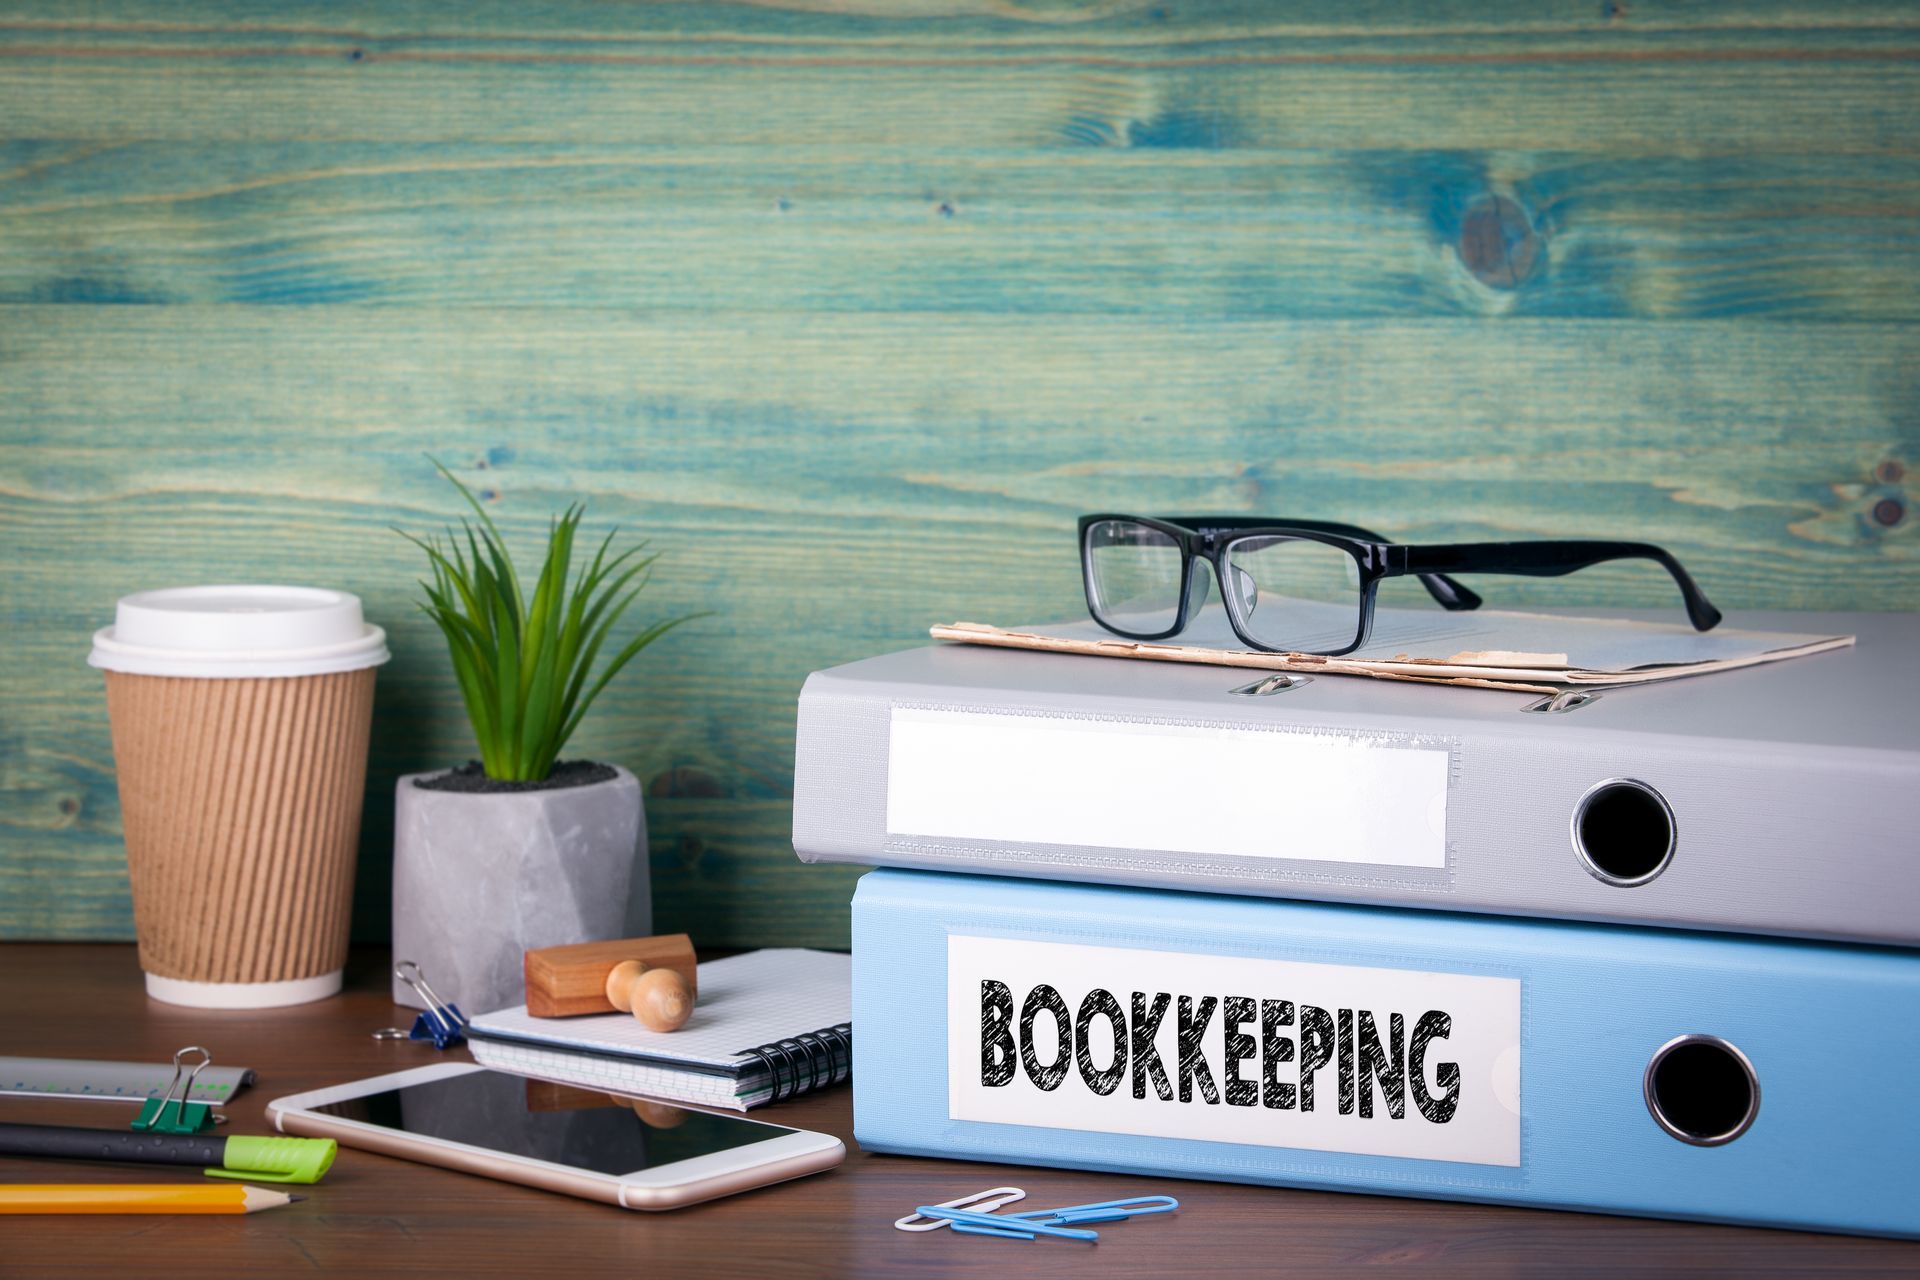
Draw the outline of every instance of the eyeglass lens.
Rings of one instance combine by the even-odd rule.
[[[1326,652],[1346,648],[1356,641],[1359,629],[1361,589],[1358,563],[1344,548],[1307,539],[1256,535],[1228,543],[1225,556],[1230,603],[1246,635],[1267,647],[1304,652]]]
[[[1150,636],[1170,630],[1179,615],[1183,554],[1175,539],[1160,530],[1130,521],[1104,520],[1088,526],[1085,545],[1090,607],[1098,620],[1116,631]]]

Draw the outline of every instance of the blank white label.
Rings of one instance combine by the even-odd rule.
[[[897,707],[891,709],[886,828],[890,835],[1444,869],[1446,865],[1446,808],[1450,758],[1445,748],[1405,746],[1343,734],[1179,725]]]
[[[955,1120],[1516,1167],[1520,1164],[1521,981],[1509,978],[957,935],[948,937],[948,1115]]]

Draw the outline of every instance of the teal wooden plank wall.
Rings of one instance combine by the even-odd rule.
[[[356,930],[382,936],[393,777],[470,752],[440,644],[409,605],[418,559],[389,528],[427,529],[457,510],[423,452],[465,473],[523,546],[575,495],[668,551],[652,607],[721,612],[667,640],[614,688],[578,738],[578,752],[628,763],[649,783],[660,922],[714,943],[842,942],[850,873],[796,864],[787,841],[795,693],[808,670],[916,642],[934,620],[1037,621],[1078,607],[1070,521],[1082,509],[1227,509],[1362,521],[1409,538],[1626,535],[1668,542],[1725,607],[1920,608],[1920,556],[1910,470],[1920,459],[1920,19],[1908,4],[1573,2],[1192,3],[1187,0],[770,0],[765,4],[463,3],[230,4],[44,0],[0,9],[0,807],[0,933],[16,937],[128,937],[131,928],[101,682],[81,658],[118,594],[144,586],[232,579],[327,583],[359,591],[397,653],[382,677]],[[1487,588],[1501,602],[1670,603],[1663,579],[1629,569]]]

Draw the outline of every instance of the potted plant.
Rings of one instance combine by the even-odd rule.
[[[395,958],[415,962],[440,996],[475,1014],[523,999],[522,956],[528,948],[624,936],[632,893],[634,931],[651,932],[645,825],[640,785],[632,773],[612,763],[560,760],[561,751],[598,695],[638,653],[693,614],[655,622],[612,649],[614,627],[647,584],[656,555],[641,555],[645,542],[615,554],[610,530],[582,573],[573,573],[574,544],[585,506],[576,503],[551,522],[545,553],[530,598],[499,530],[475,495],[438,461],[434,463],[478,516],[442,540],[401,533],[426,553],[432,575],[419,606],[444,635],[481,758],[462,767],[401,777],[397,785],[393,882],[393,937]],[[418,1007],[417,993],[395,978],[394,1000]]]

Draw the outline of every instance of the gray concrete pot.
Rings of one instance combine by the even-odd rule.
[[[633,774],[616,766],[616,778],[563,789],[490,794],[427,790],[413,785],[423,774],[402,776],[397,785],[393,877],[393,939],[395,960],[413,960],[441,999],[457,1004],[468,1017],[524,1002],[523,952],[531,948],[652,933],[645,818],[640,786]],[[396,1004],[422,1007],[413,989],[395,978],[391,986]]]

